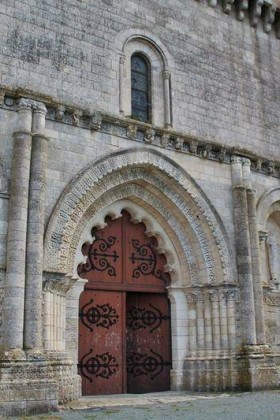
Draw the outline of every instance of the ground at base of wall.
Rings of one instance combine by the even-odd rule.
[[[180,392],[168,392],[148,394],[82,397],[78,401],[72,402],[61,408],[59,412],[29,417],[31,419],[58,420],[87,420],[91,419],[134,420],[151,419],[156,420],[167,419],[210,420],[224,419],[231,420],[241,419],[252,420],[278,420],[280,416],[280,390],[273,391],[236,393],[202,393]],[[15,419],[19,420],[24,418],[17,417]]]

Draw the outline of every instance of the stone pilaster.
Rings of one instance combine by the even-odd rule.
[[[27,232],[27,249],[26,272],[25,305],[24,344],[25,349],[40,349],[42,345],[42,282],[43,260],[43,245],[46,184],[47,153],[48,141],[44,134],[46,109],[44,104],[35,102],[33,105],[32,142],[32,150],[30,174],[30,182],[29,205]]]
[[[18,116],[17,127],[14,133],[14,140],[13,155],[11,175],[11,183],[8,226],[7,249],[7,267],[5,289],[5,295],[3,308],[4,320],[4,347],[8,349],[22,349],[23,345],[24,299],[25,290],[26,250],[27,223],[30,169],[31,151],[31,143],[32,105],[31,101],[24,99],[20,99],[18,107]]]
[[[237,267],[240,290],[242,325],[242,338],[243,344],[256,344],[256,335],[255,312],[254,297],[253,280],[251,260],[251,251],[249,231],[248,211],[246,185],[247,179],[247,172],[243,170],[242,166],[250,163],[245,160],[238,157],[234,157],[232,164],[233,203],[234,209],[234,216],[236,240],[236,247]]]
[[[162,73],[163,80],[164,86],[164,106],[165,122],[165,126],[166,128],[170,128],[171,126],[171,107],[170,88],[170,72],[166,70],[165,69]]]
[[[255,307],[256,311],[256,328],[257,344],[264,344],[266,340],[265,337],[264,309],[263,306],[263,296],[262,283],[260,269],[259,241],[258,228],[257,224],[256,203],[256,198],[255,191],[249,188],[247,191],[248,214],[249,222],[249,228],[251,247],[252,269],[253,279]]]

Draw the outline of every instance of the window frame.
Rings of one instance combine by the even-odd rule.
[[[147,123],[151,123],[152,119],[152,90],[151,81],[152,83],[151,76],[151,65],[150,61],[147,56],[140,52],[134,52],[130,58],[131,80],[131,118]],[[136,71],[138,70],[133,70],[132,60],[136,57],[140,58],[144,62],[146,66],[146,70],[145,75],[147,82],[147,88],[145,91],[137,89],[132,87],[133,83],[132,82],[133,72],[143,76],[143,73]],[[146,101],[145,105],[147,116],[147,120],[144,120],[137,116],[137,113],[134,118],[133,108],[138,108],[133,106],[133,90],[140,92],[144,92],[146,97]]]

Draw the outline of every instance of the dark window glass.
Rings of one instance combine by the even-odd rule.
[[[150,122],[150,73],[149,64],[147,60],[142,56],[138,54],[134,54],[131,58],[131,79],[132,117],[144,122]]]

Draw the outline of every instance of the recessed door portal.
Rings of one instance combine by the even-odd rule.
[[[157,242],[154,237],[147,237],[144,223],[132,224],[128,211],[122,211],[122,217],[116,220],[106,219],[107,225],[103,230],[93,231],[93,243],[83,245],[83,251],[87,258],[86,262],[78,267],[79,276],[88,280],[80,299],[79,324],[79,358],[78,369],[82,379],[82,389],[83,395],[154,392],[168,390],[170,386],[171,352],[170,335],[170,316],[169,303],[166,293],[166,286],[170,283],[169,275],[164,273],[165,257],[156,253]]]

